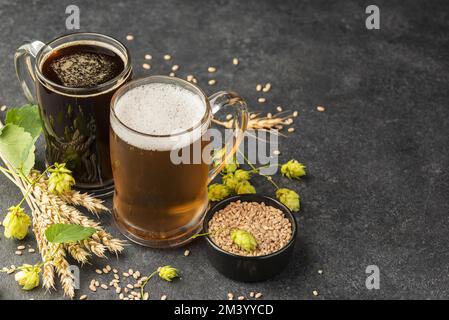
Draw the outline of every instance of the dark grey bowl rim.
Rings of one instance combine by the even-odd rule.
[[[251,194],[245,194],[243,195],[238,195],[229,197],[218,202],[213,205],[207,212],[203,221],[203,231],[208,233],[208,223],[212,217],[213,214],[217,211],[216,208],[226,203],[234,202],[239,200],[249,202],[247,201],[262,203],[260,202],[264,202],[267,206],[266,199],[273,202],[282,210],[284,214],[289,216],[293,222],[292,225],[292,236],[288,243],[284,247],[277,251],[266,255],[256,256],[245,256],[239,255],[226,251],[215,244],[212,240],[208,234],[206,237],[206,239],[209,245],[216,250],[231,257],[240,259],[249,260],[257,260],[268,259],[280,254],[289,249],[293,245],[296,240],[297,232],[297,222],[295,217],[291,210],[284,205],[276,199],[268,196],[263,195]]]

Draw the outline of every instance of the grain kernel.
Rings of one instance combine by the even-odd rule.
[[[269,83],[265,84],[265,85],[262,90],[263,92],[267,92],[270,91],[271,87],[271,85],[272,84]]]
[[[142,66],[144,69],[149,70],[151,68],[150,64],[146,63],[143,63]]]
[[[239,59],[237,58],[233,58],[233,59],[232,61],[233,65],[238,65],[239,63]]]
[[[258,100],[259,103],[265,103],[266,102],[266,98],[262,97],[259,97]]]
[[[210,66],[209,68],[208,66],[208,71],[209,73],[213,73],[216,72],[216,68],[212,66]]]
[[[171,60],[172,56],[171,58],[171,55],[167,54],[165,55],[163,56],[165,57],[163,57],[165,61],[167,61]]]
[[[87,299],[87,295],[81,295],[79,298],[79,300],[86,300]]]
[[[316,110],[317,108],[317,111],[322,112],[324,112],[326,109],[322,106],[317,106]]]
[[[211,85],[215,85],[216,84],[216,80],[214,79],[212,79],[208,81],[208,84]]]
[[[126,37],[126,40],[131,41],[134,39],[134,36],[130,34],[129,33]]]

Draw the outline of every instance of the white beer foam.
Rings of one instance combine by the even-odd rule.
[[[203,117],[206,111],[206,105],[200,96],[182,87],[165,83],[149,83],[131,89],[118,99],[115,106],[115,114],[121,122],[139,133],[134,132],[123,126],[111,115],[111,126],[114,132],[123,140],[129,144],[142,149],[156,151],[164,151],[178,149],[187,146],[200,138],[205,129],[207,129],[208,123],[183,134],[179,134],[197,125]],[[158,137],[146,136],[138,133],[153,135],[176,135],[169,137]]]

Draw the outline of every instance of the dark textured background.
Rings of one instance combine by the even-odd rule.
[[[208,93],[213,92],[207,84],[207,65],[218,65],[216,89],[234,89],[246,97],[252,110],[273,110],[276,104],[300,112],[295,135],[281,142],[281,161],[294,157],[307,164],[309,177],[299,183],[279,179],[283,185],[298,190],[303,198],[301,211],[298,215],[299,233],[294,258],[284,273],[270,281],[254,284],[239,283],[228,280],[216,272],[206,260],[202,239],[190,245],[191,256],[183,257],[184,248],[163,251],[130,246],[118,260],[113,257],[106,262],[119,268],[132,267],[144,273],[164,264],[173,264],[183,270],[183,279],[174,283],[153,282],[150,286],[151,297],[156,299],[165,293],[169,298],[224,299],[228,291],[245,295],[252,290],[263,292],[266,298],[280,299],[391,298],[448,298],[449,184],[448,180],[449,154],[448,64],[449,18],[447,1],[374,1],[381,8],[381,30],[369,31],[365,28],[365,9],[372,1],[60,1],[10,1],[0,0],[0,104],[15,106],[25,102],[15,78],[12,60],[15,49],[26,39],[49,40],[65,32],[65,9],[68,4],[77,4],[81,10],[81,31],[94,31],[109,34],[125,42],[132,54],[136,76],[169,73],[169,66],[161,57],[168,52],[181,67],[180,76],[194,73]],[[0,299],[61,298],[61,293],[46,294],[40,289],[28,293],[20,290],[12,277],[0,274]],[[17,243],[0,236],[0,262],[2,266],[37,261],[37,254],[18,257],[13,254]],[[18,192],[4,177],[0,177],[0,218],[4,217],[6,209],[20,200]],[[95,276],[95,263],[82,269],[82,290],[77,294],[88,293],[89,298],[116,298],[112,290],[90,294],[86,283]],[[381,272],[381,290],[370,291],[365,288],[365,267],[371,264],[379,265]],[[255,84],[270,81],[274,86],[263,109],[256,102]],[[141,67],[145,53],[153,54],[152,69],[146,72]],[[258,190],[272,195],[271,187],[259,179]],[[242,63],[236,68],[229,62],[236,55]],[[136,37],[131,43],[124,39],[129,32]],[[326,106],[324,114],[316,111],[316,105]],[[43,162],[41,144],[38,157],[39,165]],[[109,216],[102,221],[111,230]],[[312,295],[314,289],[320,292],[319,298]]]

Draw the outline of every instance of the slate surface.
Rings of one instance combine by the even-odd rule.
[[[168,52],[181,67],[180,77],[193,72],[208,94],[217,89],[234,89],[246,97],[252,110],[272,111],[277,104],[300,112],[294,135],[281,141],[281,161],[295,157],[307,164],[309,177],[299,183],[279,179],[283,185],[298,190],[303,198],[301,211],[298,215],[299,233],[293,260],[282,274],[270,281],[253,284],[238,283],[224,278],[211,267],[204,253],[204,243],[200,240],[188,245],[192,255],[183,257],[184,248],[169,250],[152,250],[132,245],[117,259],[112,257],[106,262],[122,270],[131,267],[145,273],[162,264],[171,264],[183,270],[183,279],[174,283],[151,283],[151,298],[157,299],[164,293],[171,299],[225,299],[227,291],[247,295],[249,291],[261,291],[267,299],[326,299],[448,298],[449,182],[449,143],[448,74],[449,8],[444,1],[375,1],[381,10],[381,30],[369,31],[365,28],[365,7],[371,3],[363,1],[155,1],[10,1],[0,0],[0,85],[0,103],[12,106],[23,104],[25,100],[16,81],[12,62],[15,49],[27,38],[46,41],[65,33],[65,7],[75,3],[81,8],[81,31],[95,31],[111,35],[125,42],[132,54],[136,77],[152,74],[169,74],[169,66],[161,57]],[[11,276],[0,275],[0,299],[61,299],[61,293],[45,294],[43,290],[21,291]],[[37,261],[38,255],[14,256],[17,243],[0,237],[0,261],[2,266]],[[87,293],[90,299],[110,299],[116,296],[111,290],[90,294],[87,287],[91,278],[107,279],[96,275],[93,270],[104,262],[83,267],[81,289],[76,295]],[[6,209],[20,200],[18,192],[6,178],[0,176],[0,218],[4,217]],[[372,264],[379,266],[381,273],[380,290],[367,291],[365,267]],[[260,82],[271,82],[274,86],[264,107],[258,105],[255,85]],[[207,84],[209,64],[218,66],[216,87],[210,88]],[[145,53],[153,54],[152,70],[141,69]],[[272,195],[271,186],[258,179],[258,191]],[[102,223],[116,235],[109,217],[102,217]],[[37,165],[43,165],[43,145],[40,141]],[[234,55],[242,61],[238,67],[231,66]],[[124,40],[128,32],[136,37],[131,43]],[[326,112],[318,113],[316,105],[326,106]],[[311,295],[314,289],[319,291],[318,298]],[[25,243],[35,244],[30,237]]]

